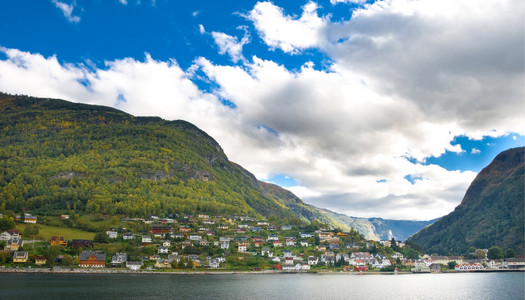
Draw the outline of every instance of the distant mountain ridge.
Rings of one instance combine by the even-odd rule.
[[[408,233],[395,227],[395,221],[389,222],[350,217],[306,204],[291,192],[275,185],[259,181],[255,176],[237,164],[229,161],[219,144],[209,135],[192,124],[182,120],[167,121],[157,117],[136,117],[110,107],[74,103],[62,100],[9,95],[0,93],[0,210],[27,211],[41,214],[75,212],[96,214],[138,216],[160,215],[174,213],[244,214],[271,218],[288,219],[317,220],[345,230],[355,229],[371,240],[389,239],[391,234],[403,241]],[[415,226],[412,233],[418,230]]]
[[[525,254],[525,220],[524,215],[525,191],[525,147],[520,147],[507,150],[501,153],[486,167],[476,177],[468,189],[460,205],[452,212],[438,221],[422,230],[409,239],[417,243],[430,252],[435,252],[443,254],[465,254],[469,246],[487,249],[493,246],[499,246],[505,250],[511,248],[518,253]]]

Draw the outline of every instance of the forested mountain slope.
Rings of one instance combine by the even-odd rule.
[[[410,239],[424,247],[428,252],[463,254],[471,247],[488,249],[492,246],[499,246],[505,250],[511,248],[521,254],[525,253],[524,245],[525,231],[524,209],[525,197],[524,193],[525,153],[525,146],[508,150],[501,153],[485,168],[477,176],[468,189],[461,203],[453,212],[416,234]]]
[[[17,212],[26,211],[43,214],[49,212],[74,210],[85,213],[118,214],[133,216],[163,215],[174,212],[181,213],[237,214],[291,217],[296,216],[289,209],[264,195],[257,180],[250,174],[239,166],[230,162],[217,142],[193,125],[184,121],[168,121],[152,117],[135,117],[112,108],[72,103],[54,99],[43,99],[2,94],[0,100],[0,205]]]
[[[187,214],[205,213],[215,215],[243,214],[277,219],[282,222],[314,220],[345,230],[355,229],[370,239],[378,239],[387,237],[388,228],[381,228],[381,233],[376,232],[374,225],[368,219],[351,217],[308,205],[292,193],[275,185],[259,181],[249,172],[239,165],[229,161],[218,143],[203,131],[185,121],[168,121],[155,117],[136,117],[109,107],[73,103],[61,100],[8,95],[0,93],[0,212],[8,210],[38,214],[59,214],[73,211],[80,214],[124,215],[129,217],[164,216],[172,213]]]

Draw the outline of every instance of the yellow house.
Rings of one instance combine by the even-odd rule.
[[[7,244],[4,249],[7,251],[17,251],[22,244],[22,239],[20,238],[13,238],[7,242]]]
[[[26,251],[15,251],[13,257],[13,262],[18,263],[22,263],[27,262],[28,258],[28,252]]]
[[[52,236],[50,240],[49,239],[49,244],[52,246],[67,246],[67,242],[65,240],[63,236]]]
[[[29,223],[36,224],[37,222],[37,216],[33,216],[29,214],[25,214],[24,223]]]
[[[156,263],[155,262],[155,267],[158,268],[171,268],[171,262],[167,259],[158,259]]]
[[[44,265],[46,262],[46,258],[45,256],[41,256],[35,255],[34,260],[35,258],[35,264],[38,265]]]

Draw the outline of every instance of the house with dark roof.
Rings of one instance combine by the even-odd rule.
[[[13,255],[13,262],[16,263],[23,263],[27,262],[28,258],[28,251],[15,251]]]
[[[83,252],[79,254],[79,266],[82,267],[105,267],[106,259],[106,255],[100,251],[83,251]]]

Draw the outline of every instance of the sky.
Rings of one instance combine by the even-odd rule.
[[[351,216],[417,220],[428,220],[448,214],[459,204],[473,179],[500,151],[525,145],[525,79],[524,72],[525,2],[520,0],[386,0],[253,1],[80,0],[0,0],[0,92],[57,98],[77,102],[110,106],[137,116],[159,116],[167,120],[183,119],[195,124],[217,140],[230,160],[240,164],[261,180],[275,183],[292,191],[307,203]]]

